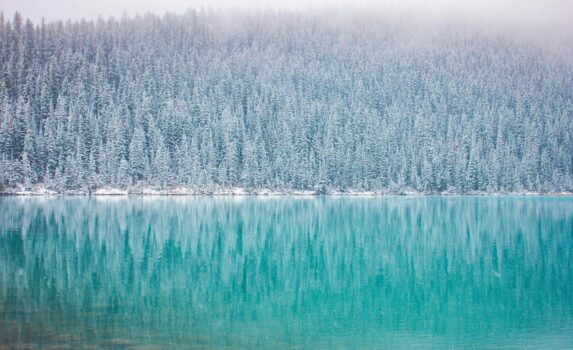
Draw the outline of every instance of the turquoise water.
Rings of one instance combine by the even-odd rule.
[[[314,349],[573,348],[573,198],[515,197],[419,197],[349,198],[229,197],[32,198],[4,197],[0,199],[0,348],[107,349]]]

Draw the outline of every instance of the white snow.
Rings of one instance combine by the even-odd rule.
[[[94,195],[100,196],[103,195],[126,195],[128,194],[127,190],[117,189],[119,188],[108,187],[104,187],[98,189],[91,193]]]
[[[0,194],[22,195],[26,196],[47,195],[57,195],[57,192],[50,190],[46,188],[42,185],[37,185],[27,188],[21,184],[15,188],[7,189],[0,191]]]
[[[299,196],[307,196],[316,195],[316,193],[315,191],[305,190],[295,190],[291,192],[288,194]]]
[[[121,196],[132,195],[155,196],[165,196],[169,195],[178,196],[208,195],[227,196],[282,196],[286,195],[299,196],[313,196],[318,195],[317,191],[311,190],[284,189],[280,190],[274,190],[266,188],[256,189],[251,190],[240,187],[218,187],[209,189],[205,188],[177,187],[162,189],[151,187],[135,187],[124,189],[109,186],[105,186],[92,191],[90,195],[97,196]],[[451,191],[445,191],[441,193],[428,193],[416,191],[412,189],[407,188],[397,192],[388,190],[368,191],[351,189],[327,191],[326,195],[335,196],[348,196],[365,197],[395,195],[414,196],[441,195],[442,196],[461,195]],[[5,195],[39,196],[56,195],[60,194],[40,184],[27,188],[22,185],[12,188],[4,189],[0,190],[0,194]],[[512,192],[499,192],[491,193],[479,191],[475,191],[464,194],[467,195],[484,195],[488,196],[505,195],[530,196],[573,196],[573,192],[560,192],[544,193],[528,191]],[[88,193],[83,191],[66,191],[63,195],[88,195]]]

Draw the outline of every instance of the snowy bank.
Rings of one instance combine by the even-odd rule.
[[[131,195],[154,196],[161,195],[168,196],[218,195],[237,196],[283,196],[287,195],[298,196],[318,196],[322,195],[335,196],[345,196],[366,197],[392,195],[413,196],[428,196],[432,195],[449,196],[465,195],[470,196],[499,196],[506,195],[529,196],[573,196],[573,192],[566,191],[556,192],[534,192],[530,191],[510,192],[489,192],[477,191],[462,193],[452,191],[436,192],[422,192],[411,189],[391,190],[387,189],[368,191],[354,189],[338,190],[280,189],[248,189],[240,187],[219,187],[205,188],[183,187],[164,188],[146,187],[137,187],[121,188],[106,186],[95,189],[91,191],[83,190],[66,191],[59,193],[40,184],[28,187],[22,185],[12,188],[0,189],[0,195],[43,196],[63,195],[108,196],[126,196]]]

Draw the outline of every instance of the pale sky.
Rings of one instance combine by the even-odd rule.
[[[338,8],[345,9],[392,11],[439,19],[446,18],[466,19],[509,24],[519,23],[522,27],[539,27],[566,36],[573,35],[573,27],[570,23],[573,16],[573,0],[314,0],[149,0],[0,0],[0,9],[9,20],[16,11],[38,23],[43,17],[47,20],[88,19],[95,19],[100,15],[106,18],[112,16],[118,18],[125,14],[132,16],[138,13],[152,12],[157,14],[172,13],[183,13],[190,8],[223,9],[235,8],[264,10],[273,9],[282,9],[306,11]]]

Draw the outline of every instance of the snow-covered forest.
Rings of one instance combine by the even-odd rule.
[[[320,193],[351,191],[459,193],[484,192],[557,192],[573,190],[573,61],[567,53],[494,31],[463,30],[453,25],[436,30],[417,29],[408,19],[369,17],[354,19],[287,12],[232,12],[190,11],[183,15],[148,15],[105,20],[34,23],[17,14],[13,18],[0,17],[0,190],[43,187],[58,192],[89,193],[105,186],[137,192],[141,188],[169,189],[184,188],[207,192],[222,188],[267,189],[275,191],[310,190]]]

